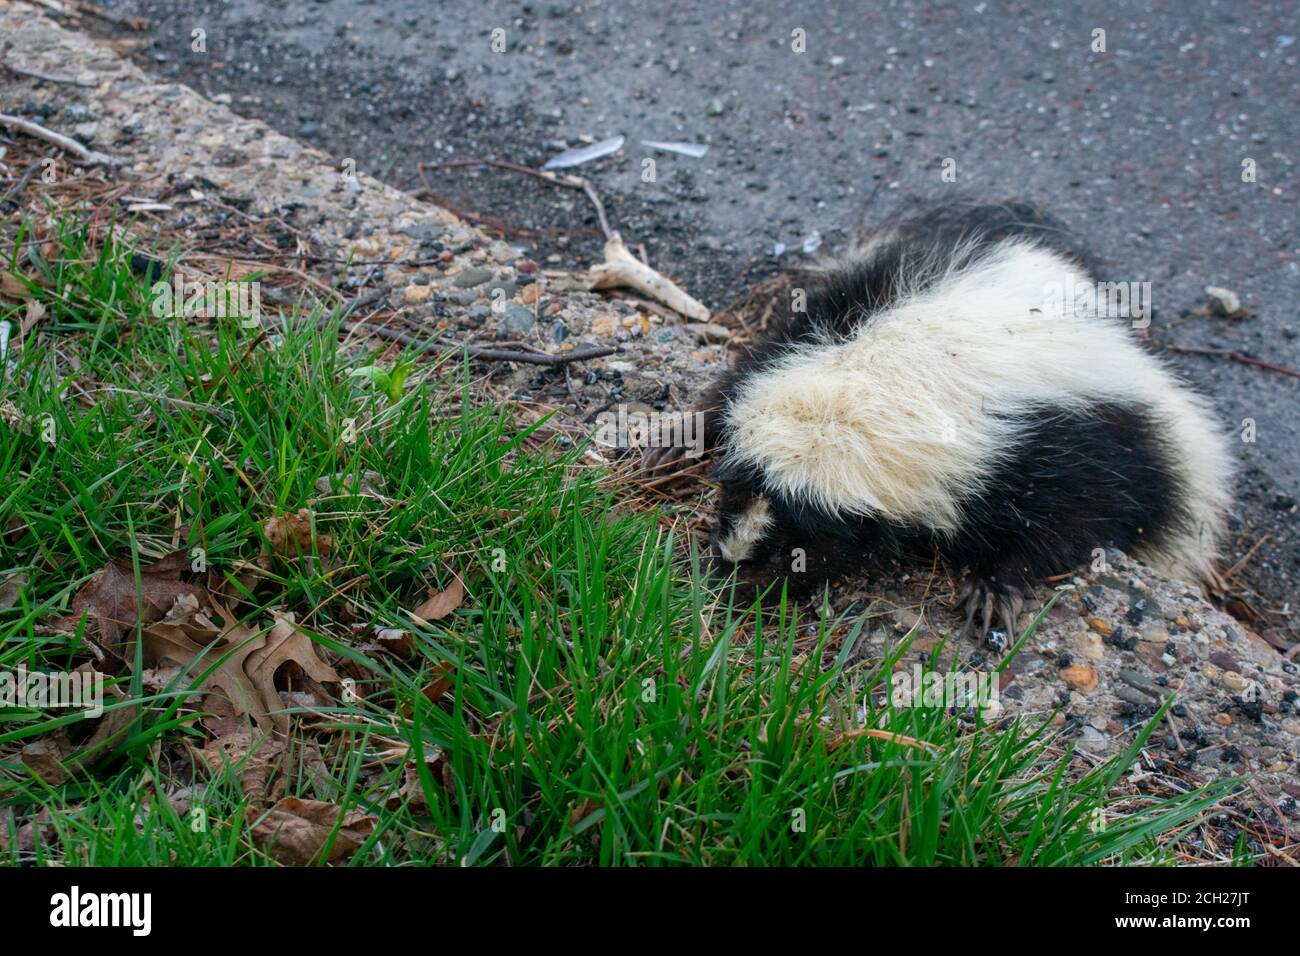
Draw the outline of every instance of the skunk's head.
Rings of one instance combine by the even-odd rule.
[[[774,584],[773,596],[779,595],[782,579],[786,580],[791,596],[802,596],[821,588],[824,583],[856,565],[865,557],[844,530],[806,508],[797,507],[780,494],[765,490],[758,475],[723,464],[714,474],[719,487],[717,517],[710,541],[715,575],[725,577],[735,571],[738,589],[746,596],[758,594]]]

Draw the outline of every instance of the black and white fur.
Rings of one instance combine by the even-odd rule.
[[[978,611],[986,632],[994,620],[1012,630],[1028,584],[1079,568],[1106,545],[1130,551],[1174,576],[1200,581],[1211,576],[1230,498],[1231,456],[1210,407],[1146,350],[1127,318],[1051,309],[1047,289],[1096,282],[1093,262],[1060,223],[1028,204],[938,206],[892,223],[845,257],[818,270],[806,285],[806,310],[788,312],[763,344],[742,359],[706,400],[706,439],[721,452],[714,471],[721,495],[713,549],[723,568],[760,587],[786,576],[794,586],[816,584],[866,563],[933,548],[971,574],[962,596],[969,630]]]

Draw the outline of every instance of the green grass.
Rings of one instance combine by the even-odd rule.
[[[1168,844],[1216,798],[1211,792],[1139,800],[1116,788],[1138,748],[1086,773],[1064,757],[1047,724],[1006,721],[992,728],[937,708],[891,708],[883,694],[893,661],[851,661],[864,613],[807,615],[777,598],[766,614],[730,602],[656,516],[617,504],[608,474],[579,466],[579,448],[533,447],[509,412],[473,398],[462,367],[418,365],[402,383],[363,368],[398,365],[307,321],[283,321],[269,341],[233,323],[155,319],[145,289],[111,243],[91,249],[83,230],[67,223],[38,293],[49,314],[0,378],[0,406],[54,428],[55,441],[0,422],[0,574],[24,572],[31,582],[0,616],[0,669],[70,668],[91,658],[84,638],[52,633],[47,623],[106,560],[134,556],[141,565],[177,548],[202,548],[211,571],[243,599],[236,613],[257,627],[270,607],[287,608],[333,658],[359,675],[356,699],[338,701],[323,717],[296,712],[286,792],[374,815],[377,825],[350,865],[801,864],[1081,864],[1168,860]],[[111,865],[264,865],[272,862],[250,833],[265,808],[242,793],[240,766],[212,771],[194,764],[200,696],[184,692],[208,663],[163,695],[142,692],[137,661],[115,683],[138,712],[125,729],[60,787],[47,786],[18,760],[20,746],[62,728],[84,745],[91,721],[38,710],[0,709],[0,860]],[[263,522],[305,506],[332,543],[331,559],[279,561],[254,580],[235,573],[264,548]],[[403,612],[461,573],[472,595],[454,616],[417,628]],[[406,661],[357,649],[355,623],[412,629],[418,650]],[[383,476],[382,499],[349,493],[366,471]],[[440,672],[453,675],[452,687],[434,702],[421,692]],[[39,837],[32,850],[18,850],[18,827],[35,818]],[[888,731],[832,747],[837,733],[858,726]],[[0,306],[0,321],[23,310]]]

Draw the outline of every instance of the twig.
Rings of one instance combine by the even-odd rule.
[[[1300,373],[1287,367],[1256,359],[1238,351],[1227,349],[1187,346],[1169,344],[1164,347],[1170,351],[1178,353],[1193,354],[1223,357],[1239,363],[1263,368],[1277,373],[1296,378],[1300,378]]]
[[[147,18],[120,14],[97,6],[84,0],[77,0],[73,10],[103,19],[108,22],[123,26],[138,32],[143,32],[149,28],[150,22]]]
[[[589,272],[588,287],[593,290],[621,287],[631,287],[661,302],[683,316],[700,321],[708,321],[710,314],[706,307],[664,276],[638,259],[629,252],[618,234],[614,234],[606,243],[604,249],[605,261],[594,266]]]
[[[583,177],[570,175],[558,175],[554,172],[541,170],[508,161],[489,159],[463,159],[451,160],[433,164],[418,164],[418,168],[422,170],[426,165],[430,168],[437,169],[460,168],[482,166],[499,168],[529,176],[562,187],[583,191],[595,208],[602,231],[607,240],[617,234],[610,227],[603,204],[591,183]]]
[[[44,73],[39,71],[18,67],[6,62],[2,65],[11,72],[16,75],[50,83],[72,85],[85,88],[94,88],[97,84],[92,81],[84,81],[73,78]]]
[[[345,321],[347,317],[361,309],[382,300],[392,289],[388,286],[381,286],[345,304],[340,313],[345,320],[342,325],[348,332],[364,332],[426,352],[434,352],[446,355],[468,354],[472,358],[487,361],[505,361],[548,366],[558,366],[613,354],[618,350],[614,347],[594,347],[565,353],[528,352],[490,348],[468,344],[442,344],[419,338],[397,330],[365,323]],[[320,325],[326,325],[329,319],[321,319]]]
[[[1252,545],[1250,549],[1226,572],[1221,576],[1225,578],[1232,578],[1252,559],[1262,545],[1271,537],[1271,533],[1266,533]]]
[[[0,113],[0,124],[4,125],[50,143],[74,155],[83,163],[90,165],[116,165],[120,161],[99,151],[91,150],[70,138],[31,121],[18,117]]]
[[[512,362],[548,366],[559,366],[574,362],[602,357],[618,352],[616,347],[594,347],[566,353],[546,353],[493,349],[466,343],[451,345],[444,345],[420,339],[397,330],[360,323],[344,322],[343,327],[349,331],[365,332],[427,352],[435,352],[446,355],[468,354],[471,358],[494,362]]]
[[[30,162],[19,181],[0,200],[0,206],[18,198],[34,176],[41,161]]]

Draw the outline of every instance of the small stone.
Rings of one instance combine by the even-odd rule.
[[[516,268],[519,273],[524,274],[536,274],[539,270],[539,266],[535,261],[525,258],[516,263]]]
[[[540,284],[535,283],[525,287],[519,295],[519,301],[526,305],[530,305],[536,302],[541,297],[542,291]]]
[[[1222,676],[1222,683],[1230,690],[1238,693],[1246,689],[1247,685],[1247,681],[1243,678],[1241,674],[1235,671],[1225,671]]]
[[[1103,637],[1109,636],[1112,632],[1112,626],[1106,621],[1097,617],[1089,617],[1085,621],[1091,629],[1099,634]]]
[[[1229,714],[1220,712],[1213,715],[1213,719],[1215,723],[1221,726],[1229,726],[1233,723],[1232,718]]]
[[[1240,672],[1240,666],[1235,658],[1229,653],[1225,651],[1216,651],[1211,653],[1209,659],[1211,663],[1225,671],[1231,671]]]
[[[1223,287],[1206,286],[1207,306],[1211,315],[1235,319],[1245,317],[1246,311],[1241,305],[1239,296],[1234,292]]]
[[[481,267],[471,267],[460,272],[453,278],[453,284],[460,288],[470,288],[478,286],[490,280],[493,276],[492,270]]]
[[[1074,653],[1085,660],[1098,661],[1104,659],[1104,642],[1100,635],[1091,631],[1087,631],[1073,635],[1072,642]]]
[[[1098,685],[1099,678],[1097,672],[1092,666],[1084,664],[1074,664],[1060,671],[1062,679],[1071,687],[1083,693],[1091,693]]]
[[[721,98],[714,97],[707,101],[705,105],[705,114],[708,116],[720,116],[725,110],[725,104]]]
[[[617,334],[620,329],[620,324],[618,316],[611,313],[601,313],[594,317],[591,322],[591,330],[594,334],[602,336],[613,336]]]
[[[1158,624],[1150,624],[1140,629],[1138,635],[1138,641],[1164,644],[1169,642],[1170,636],[1168,629]]]
[[[430,298],[432,291],[432,287],[428,285],[411,284],[404,289],[403,296],[406,302],[411,303],[416,303],[423,302]]]
[[[512,303],[507,306],[499,323],[499,327],[502,331],[513,334],[523,333],[533,328],[537,319],[531,310]]]
[[[1089,750],[1103,750],[1109,745],[1109,739],[1106,735],[1089,725],[1084,725],[1079,741],[1079,747]]]
[[[904,633],[909,632],[915,628],[919,622],[921,616],[917,611],[907,608],[899,608],[893,612],[893,616],[895,623],[895,628]]]

